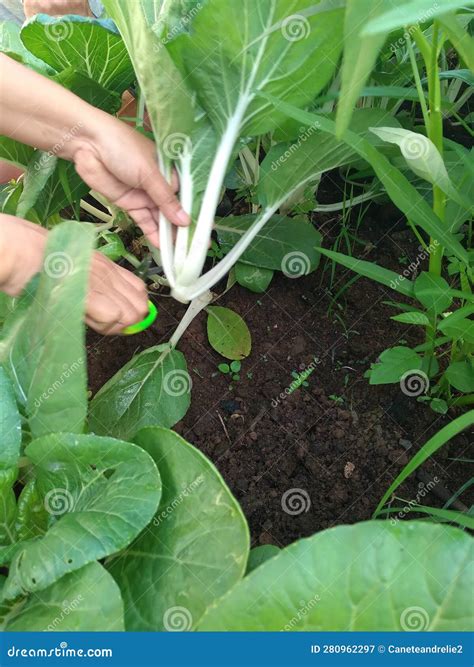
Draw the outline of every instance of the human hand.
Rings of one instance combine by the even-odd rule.
[[[92,15],[90,9],[88,0],[24,0],[24,12],[26,17],[29,18],[34,15],[41,13],[53,16],[60,16],[70,14],[88,16]]]
[[[78,173],[89,186],[103,195],[112,203],[125,210],[139,226],[153,245],[159,246],[159,211],[160,209],[170,222],[178,226],[187,226],[191,220],[175,196],[178,186],[177,178],[174,174],[172,185],[169,184],[159,170],[156,159],[156,148],[153,142],[121,121],[101,112],[97,112],[95,122],[88,125],[93,131],[92,139],[85,139],[71,155]]]
[[[148,314],[148,302],[146,288],[143,282],[132,273],[117,265],[98,252],[94,252],[90,268],[86,314],[86,323],[100,333],[107,335],[118,335],[124,328],[140,321]],[[20,218],[0,213],[0,290],[11,296],[18,296],[32,277],[42,269],[48,232],[40,226]]]

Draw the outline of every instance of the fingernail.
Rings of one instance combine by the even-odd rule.
[[[180,209],[177,214],[177,218],[182,224],[189,225],[191,221],[189,215],[183,210],[185,209]]]

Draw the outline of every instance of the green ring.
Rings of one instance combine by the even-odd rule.
[[[143,320],[133,325],[129,326],[122,330],[122,335],[131,335],[139,333],[143,331],[149,327],[155,320],[157,316],[158,311],[155,305],[150,301],[148,301],[149,313]]]

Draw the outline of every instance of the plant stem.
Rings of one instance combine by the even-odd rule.
[[[176,347],[181,337],[197,315],[213,301],[213,294],[209,291],[207,291],[192,300],[178,325],[169,342],[172,350]]]

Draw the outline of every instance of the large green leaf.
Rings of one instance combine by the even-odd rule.
[[[20,25],[13,21],[0,21],[0,52],[4,53],[10,57],[22,63],[32,69],[44,75],[50,75],[55,73],[53,69],[49,67],[46,63],[38,59],[25,48],[20,36]]]
[[[38,436],[56,431],[82,432],[87,409],[85,353],[84,346],[84,315],[89,266],[94,240],[93,229],[79,223],[67,222],[59,225],[50,233],[45,251],[43,268],[36,293],[27,315],[0,345],[0,360],[14,382],[17,396],[25,406],[32,434]]]
[[[10,379],[2,367],[0,365],[0,545],[9,545],[15,540],[15,532],[16,498],[12,488],[17,476],[17,464],[20,453],[21,435],[21,421],[16,402],[13,386]]]
[[[21,39],[30,52],[59,72],[72,66],[76,71],[84,73],[107,89],[121,93],[134,82],[134,73],[125,45],[112,21],[72,15],[58,18],[39,13],[29,20],[21,29]]]
[[[240,262],[263,268],[282,271],[291,276],[306,275],[316,269],[319,263],[320,255],[317,249],[321,240],[321,235],[310,223],[300,219],[293,219],[275,214],[258,233],[251,244],[240,257]],[[218,220],[215,226],[217,232],[219,243],[224,253],[229,252],[243,234],[255,222],[257,215],[242,215],[240,216],[231,216]],[[291,263],[299,263],[299,271],[291,271]]]
[[[231,494],[215,467],[197,450],[175,433],[162,428],[146,428],[139,433],[135,441],[156,460],[163,483],[163,496],[154,520],[132,545],[108,565],[110,571],[121,587],[125,605],[126,628],[133,631],[188,630],[195,626],[206,609],[214,600],[227,592],[244,575],[249,548],[249,536],[246,521],[237,502]]]
[[[208,610],[197,629],[204,631],[389,631],[412,630],[459,631],[472,630],[474,619],[471,595],[474,571],[470,564],[472,559],[472,538],[458,529],[424,522],[400,522],[396,525],[377,521],[330,529],[295,543],[254,570]]]
[[[378,17],[373,17],[364,27],[362,31],[363,36],[381,34],[387,33],[393,30],[412,24],[416,24],[430,22],[436,17],[463,7],[473,6],[474,2],[467,0],[437,0],[434,2],[431,0],[405,0],[405,2],[387,2],[378,13]]]
[[[160,476],[152,458],[139,447],[130,443],[93,435],[55,434],[36,439],[24,451],[35,467],[37,485],[45,507],[51,516],[49,529],[44,536],[24,544],[14,557],[3,592],[6,599],[13,599],[22,594],[43,590],[66,574],[75,571],[89,563],[114,553],[127,546],[149,522],[157,509],[161,494]]]
[[[76,571],[63,577],[51,586],[25,599],[21,599],[11,603],[0,603],[0,627],[3,631],[24,632],[58,631],[63,632],[80,631],[84,632],[103,631],[123,631],[123,604],[119,588],[108,572],[99,563],[92,563]],[[0,599],[2,586],[0,582]]]
[[[176,133],[185,138],[190,136],[193,124],[193,107],[192,98],[185,83],[166,48],[166,38],[161,39],[153,33],[147,22],[141,3],[124,0],[105,0],[104,4],[109,16],[113,19],[119,30],[134,66],[136,76],[147,104],[147,108],[157,141],[161,143],[176,137]],[[159,11],[161,16],[161,2],[159,2]]]
[[[185,415],[190,404],[190,395],[192,383],[183,354],[176,350],[169,350],[168,345],[159,345],[148,349],[135,356],[106,383],[94,397],[90,404],[89,426],[92,431],[101,434],[107,434],[126,439],[132,438],[138,430],[146,426],[159,426],[172,427]]]
[[[422,271],[414,283],[414,294],[416,298],[427,309],[437,314],[441,313],[451,305],[453,299],[450,293],[450,288],[448,283],[440,276],[428,272]]]
[[[259,134],[275,128],[284,117],[257,94],[263,90],[301,106],[312,101],[317,93],[326,85],[336,68],[342,45],[342,3],[328,0],[243,0],[237,3],[226,0],[208,0],[192,20],[192,37],[184,33],[170,44],[174,52],[178,51],[184,63],[185,71],[202,107],[206,110],[219,133],[229,132],[237,138],[238,134]]]
[[[388,159],[368,141],[363,137],[351,131],[346,130],[340,138],[354,149],[359,155],[369,163],[384,186],[393,203],[414,223],[420,227],[434,239],[450,250],[454,255],[467,265],[469,264],[469,257],[465,248],[433,212],[429,205],[398,168],[392,165]],[[275,97],[267,96],[275,105],[283,110],[290,116],[301,122],[311,126],[318,122],[321,131],[335,134],[336,130],[335,123],[326,117],[302,110]]]
[[[16,466],[20,452],[21,436],[21,421],[16,402],[13,385],[5,370],[0,365],[0,470],[5,470]]]

